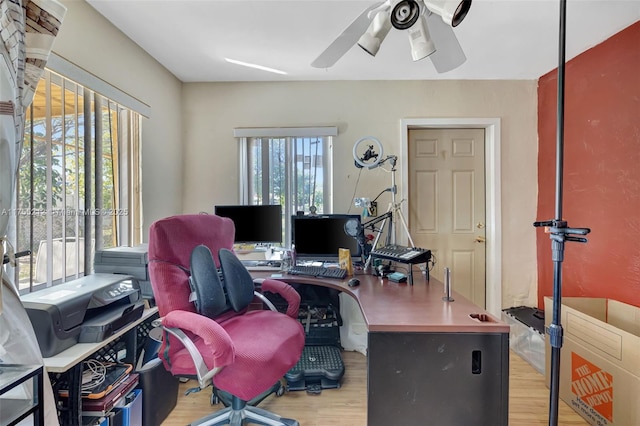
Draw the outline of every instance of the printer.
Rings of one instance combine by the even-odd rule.
[[[139,285],[136,279],[131,276],[110,274],[92,274],[81,278],[21,296],[22,301],[34,329],[43,357],[51,357],[78,343],[90,343],[99,342],[109,337],[123,327],[140,318],[144,309],[144,304],[141,300]]]
[[[148,244],[142,244],[134,247],[127,247],[125,246],[96,250],[94,257],[94,271],[97,273],[109,273],[130,275],[137,279],[140,285],[141,294],[144,299],[153,299],[154,297],[152,288],[149,280],[148,267]]]

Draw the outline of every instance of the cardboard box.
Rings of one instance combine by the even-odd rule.
[[[560,397],[591,425],[610,425],[627,426],[640,425],[640,308],[609,299],[591,298],[563,297],[561,309],[561,324],[564,330],[564,339],[560,359]],[[549,387],[551,372],[551,351],[548,334],[546,336],[546,382]],[[545,327],[551,324],[553,312],[553,299],[545,297]]]

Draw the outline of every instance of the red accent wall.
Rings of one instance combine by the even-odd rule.
[[[568,62],[565,66],[564,188],[563,215],[570,227],[587,227],[592,229],[586,244],[571,242],[565,244],[564,259],[562,271],[562,295],[576,297],[605,297],[640,306],[640,21],[627,28]],[[537,220],[548,220],[555,217],[557,89],[557,69],[539,78],[538,90],[538,133],[539,137],[538,176],[539,189]],[[543,309],[543,297],[553,295],[553,265],[549,235],[537,229],[538,305]]]

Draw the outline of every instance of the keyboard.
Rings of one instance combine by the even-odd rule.
[[[295,266],[289,268],[287,272],[292,275],[319,277],[327,278],[344,279],[348,273],[345,269],[335,268],[330,268],[319,266]]]
[[[244,267],[249,271],[252,272],[277,272],[282,270],[282,268],[280,267],[266,266],[248,266]]]
[[[426,249],[418,248],[414,248],[397,245],[389,245],[384,247],[372,250],[369,254],[374,258],[380,258],[390,260],[396,262],[412,264],[423,263],[429,262],[431,258],[431,251]]]
[[[241,261],[244,266],[248,268],[253,267],[259,267],[280,268],[281,266],[281,261],[261,260],[243,260]]]

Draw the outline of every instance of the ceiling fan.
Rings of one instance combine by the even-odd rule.
[[[363,11],[310,65],[317,68],[330,68],[356,43],[369,54],[376,55],[384,39],[392,27],[407,32],[414,62],[429,56],[439,74],[456,68],[466,61],[466,57],[452,29],[460,24],[469,11],[472,0],[387,0],[372,5]]]

